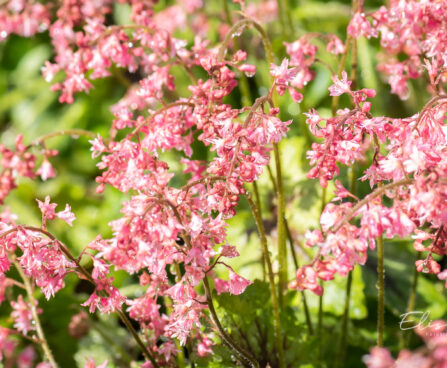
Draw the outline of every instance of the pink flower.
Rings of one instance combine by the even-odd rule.
[[[214,285],[219,296],[222,293],[230,291],[229,290],[229,282],[221,279],[215,278],[214,281]]]
[[[55,209],[58,205],[54,203],[50,203],[50,198],[51,197],[47,196],[45,198],[45,202],[41,202],[40,200],[36,199],[37,202],[40,209],[41,210],[43,219],[53,220],[56,216]]]
[[[206,355],[212,354],[213,351],[211,347],[214,344],[208,337],[204,336],[203,337],[198,345],[197,350],[198,355],[201,357],[208,356]]]
[[[443,270],[443,271],[437,274],[438,279],[441,280],[446,281],[445,286],[447,289],[447,270]]]
[[[14,320],[14,326],[18,331],[23,332],[26,336],[27,332],[35,330],[35,325],[33,321],[32,314],[30,309],[30,305],[23,300],[23,296],[19,295],[16,302],[15,300],[10,302],[13,309],[11,316]],[[40,309],[37,309],[38,313],[42,313]],[[37,306],[37,300],[36,303]]]
[[[63,211],[56,213],[56,216],[60,219],[64,221],[70,226],[72,226],[72,222],[76,219],[75,215],[71,212],[71,208],[67,203],[64,211]]]
[[[341,81],[337,76],[333,75],[331,78],[334,83],[333,85],[329,87],[330,95],[331,96],[339,96],[345,93],[351,93],[350,85],[352,84],[352,81],[348,81],[347,76],[347,74],[344,70],[342,73],[342,77]]]
[[[291,85],[294,81],[299,69],[295,67],[288,69],[288,58],[284,58],[280,66],[277,66],[271,63],[270,74],[274,78],[276,89],[279,95],[282,96],[287,88],[295,102],[300,102],[304,96],[300,93],[293,87]]]
[[[373,37],[378,37],[378,30],[371,26],[371,25],[366,19],[364,13],[356,13],[350,22],[347,30],[350,35],[356,38],[363,36],[368,38]]]
[[[237,257],[239,256],[239,252],[237,251],[236,247],[228,245],[223,245],[221,249],[221,255],[228,258],[232,258]]]
[[[341,54],[345,51],[345,47],[341,40],[336,36],[335,35],[331,35],[330,38],[330,40],[326,47],[327,51],[335,55]]]
[[[40,168],[37,170],[36,174],[40,175],[43,181],[45,181],[49,178],[52,178],[56,176],[56,173],[53,167],[46,157],[44,157],[44,159],[42,163]]]
[[[237,68],[243,72],[249,77],[253,77],[256,73],[256,67],[255,65],[247,64],[243,64]]]
[[[36,358],[36,354],[35,350],[33,346],[29,345],[21,352],[17,358],[17,367],[20,368],[31,368],[33,367],[33,363]]]
[[[392,357],[388,349],[379,347],[374,347],[370,350],[370,354],[363,357],[363,361],[368,368],[395,368],[395,361]]]
[[[230,270],[229,277],[229,290],[230,294],[237,295],[239,295],[243,293],[247,286],[249,286],[252,282],[242,277],[231,271]]]
[[[108,361],[107,360],[105,361],[100,365],[96,366],[95,361],[94,362],[93,358],[91,358],[85,363],[84,368],[106,368],[107,366]]]
[[[312,247],[324,241],[324,238],[320,230],[315,230],[311,231],[307,230],[305,234],[306,242],[306,246]]]
[[[302,290],[309,289],[317,295],[322,295],[323,289],[319,284],[317,274],[313,268],[309,266],[303,266],[297,270],[296,275],[296,280],[292,281],[289,286],[290,288]]]

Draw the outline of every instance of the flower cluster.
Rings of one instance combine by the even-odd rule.
[[[423,340],[426,346],[425,348],[413,352],[405,349],[401,351],[396,359],[393,358],[388,349],[377,347],[372,348],[369,355],[364,356],[363,360],[368,368],[393,368],[417,366],[431,368],[439,368],[445,366],[447,362],[445,354],[446,344],[446,326],[445,321],[438,320],[436,321],[431,321],[428,326],[421,325],[416,328],[416,332]]]
[[[307,246],[319,248],[311,269],[306,266],[297,272],[297,281],[290,286],[321,292],[317,279],[332,280],[335,273],[346,275],[357,264],[365,264],[368,247],[374,250],[377,237],[393,238],[397,236],[403,238],[412,235],[415,239],[415,250],[426,253],[426,258],[415,263],[418,270],[437,274],[442,270],[433,258],[433,254],[444,255],[446,235],[443,228],[446,218],[445,198],[447,191],[447,168],[445,164],[445,147],[447,143],[444,126],[446,107],[444,95],[434,95],[427,108],[417,115],[406,119],[374,118],[369,114],[370,104],[364,101],[367,96],[374,97],[374,91],[366,90],[351,92],[348,79],[344,73],[342,80],[334,77],[334,85],[329,88],[332,95],[350,93],[356,108],[330,119],[321,127],[321,119],[315,110],[307,114],[311,131],[317,136],[325,139],[322,144],[314,143],[309,155],[312,163],[318,163],[309,173],[309,177],[319,177],[323,186],[338,173],[337,162],[350,165],[364,157],[367,149],[372,145],[374,154],[371,166],[365,172],[361,180],[369,180],[371,188],[376,187],[368,196],[360,200],[342,186],[340,182],[336,182],[336,196],[334,200],[342,203],[328,203],[321,216],[321,229],[307,233]],[[349,222],[360,215],[360,225],[354,225]],[[392,206],[384,205],[383,196],[392,200]],[[343,201],[344,198],[354,198],[354,202]],[[386,144],[386,153],[378,147]],[[446,279],[443,272],[438,278]],[[431,231],[421,230],[423,226]]]

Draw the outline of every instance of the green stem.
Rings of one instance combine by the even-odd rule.
[[[246,18],[239,21],[233,25],[227,33],[218,51],[217,60],[222,61],[225,55],[225,52],[229,43],[233,38],[236,33],[240,33],[245,27],[249,26],[253,26],[259,33],[262,39],[264,47],[266,53],[266,57],[269,65],[274,62],[274,56],[271,44],[267,34],[261,25],[252,19]]]
[[[377,333],[377,345],[382,348],[383,344],[384,322],[384,277],[385,272],[384,267],[384,245],[383,238],[381,235],[377,240],[377,244],[378,264],[377,268],[378,276],[378,285],[377,283],[378,291],[378,310]]]
[[[319,347],[319,360],[323,359],[322,358],[323,352],[322,333],[323,319],[324,307],[323,309],[324,303],[324,287],[322,293],[319,297],[318,316],[317,334],[317,338],[320,342]],[[323,286],[323,282],[324,281],[320,280],[320,286]]]
[[[308,306],[307,301],[306,295],[304,290],[301,290],[300,293],[306,320],[306,322],[310,336],[314,334],[312,323]],[[285,223],[286,231],[290,246],[292,256],[295,268],[297,270],[299,269],[299,265],[295,251],[293,239],[290,230],[287,219],[285,219]]]
[[[414,311],[415,307],[416,295],[419,276],[419,271],[415,268],[414,267],[413,275],[413,279],[411,288],[409,296],[407,308],[406,312],[408,313]],[[404,330],[400,331],[399,342],[399,350],[403,349],[408,345],[411,334],[406,333],[409,331],[402,331]],[[418,252],[417,255],[416,259],[420,259],[421,252]]]
[[[262,221],[262,212],[261,201],[258,188],[257,183],[255,180],[253,183],[253,189],[255,196],[255,202],[257,207],[259,211],[259,214],[261,218],[261,223]],[[266,279],[267,274],[266,269],[266,261],[265,256],[263,251],[261,249],[261,264],[263,277],[263,281],[267,280]]]
[[[277,214],[277,239],[278,259],[279,267],[278,274],[279,278],[278,283],[278,295],[280,308],[282,308],[284,303],[284,290],[286,289],[288,280],[287,263],[286,233],[284,218],[285,218],[285,202],[282,179],[281,165],[280,154],[278,144],[274,144],[273,148],[276,167],[277,189],[277,199],[278,203]]]
[[[319,297],[318,316],[317,337],[320,342],[322,341],[322,328],[323,324],[324,304],[324,287],[322,293]],[[320,214],[321,213],[322,213],[326,205],[326,199],[327,189],[328,188],[324,187],[322,189]],[[319,361],[321,361],[323,354],[323,343],[319,343]],[[320,280],[320,286],[323,286],[323,282],[324,281]],[[320,230],[321,228],[321,223],[320,225]]]
[[[224,9],[225,14],[227,23],[231,25],[233,24],[230,11],[228,5],[227,0],[221,0],[222,4],[222,5]]]
[[[292,13],[290,7],[289,0],[282,0],[283,2],[283,7],[285,14],[285,18],[287,21],[288,32],[289,38],[294,35],[295,31],[294,25],[292,19]]]
[[[26,275],[19,263],[14,259],[12,261],[16,268],[19,274],[22,279],[24,285],[28,296],[30,309],[31,313],[35,326],[37,335],[39,339],[40,344],[44,353],[50,364],[54,368],[58,368],[58,365],[55,360],[47,341],[40,322],[36,308],[37,302],[34,296],[33,289],[31,283],[29,279]]]
[[[345,356],[346,348],[348,326],[349,318],[350,296],[351,296],[353,271],[350,271],[347,278],[346,291],[345,304],[343,317],[342,322],[342,326],[340,338],[340,343],[337,356],[335,367],[342,367]]]
[[[25,148],[28,149],[32,146],[36,146],[41,145],[48,139],[58,136],[62,136],[67,135],[74,137],[83,136],[89,138],[95,138],[99,135],[96,133],[85,130],[79,129],[66,129],[68,130],[63,130],[50,133],[40,137],[35,140]]]
[[[279,366],[281,368],[285,367],[283,343],[280,320],[280,307],[276,292],[273,269],[269,251],[264,227],[259,210],[249,195],[246,196],[255,219],[259,234],[262,248],[267,266],[268,276],[271,294],[273,311],[275,337],[274,335],[276,351],[278,352]]]
[[[259,368],[259,364],[255,358],[248,352],[244,349],[239,346],[227,333],[221,324],[216,312],[212,298],[211,290],[207,276],[205,276],[203,281],[207,302],[211,315],[213,321],[215,325],[218,330],[221,337],[226,344],[232,349],[245,361],[249,363],[254,367]]]
[[[288,35],[285,18],[286,19],[284,12],[284,5],[282,0],[277,0],[277,4],[279,19],[280,22],[283,39],[288,39],[287,35]]]
[[[340,340],[340,346],[338,352],[337,360],[335,366],[338,367],[342,366],[343,362],[345,358],[347,341],[348,329],[349,316],[350,300],[352,285],[353,271],[349,271],[346,287],[346,294],[344,314],[343,316],[341,333]],[[355,169],[355,165],[352,165],[349,172],[350,182],[350,192],[355,195],[355,188],[356,180]]]

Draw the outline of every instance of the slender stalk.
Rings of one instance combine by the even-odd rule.
[[[323,317],[324,313],[324,288],[322,293],[319,297],[318,314],[317,337],[320,342],[322,338]],[[326,197],[327,191],[326,187],[323,187],[322,189],[320,213],[322,213],[326,205]],[[321,361],[323,354],[323,343],[319,343],[319,361]],[[323,288],[323,282],[324,281],[320,280],[320,286],[322,286]],[[321,223],[320,225],[320,230],[321,228]]]
[[[318,314],[317,337],[319,342],[320,341],[321,342],[322,336],[323,319],[324,309],[324,287],[322,293],[319,297]],[[319,347],[319,356],[320,360],[322,358],[323,348],[323,344],[321,343],[320,342]],[[323,286],[323,282],[324,281],[320,280],[320,286]]]
[[[330,231],[332,232],[336,232],[354,216],[359,209],[372,200],[384,194],[388,190],[398,187],[407,185],[413,183],[414,180],[410,178],[405,178],[379,187],[372,192],[361,200],[356,203],[351,209]],[[442,180],[439,181],[443,182]]]
[[[342,325],[340,339],[340,343],[336,360],[335,367],[342,367],[343,365],[346,350],[347,334],[348,329],[347,328],[349,319],[349,315],[350,299],[352,287],[352,275],[353,271],[348,273],[346,289],[345,305],[343,317],[342,321]]]
[[[384,264],[384,245],[383,238],[381,235],[377,240],[377,246],[378,264],[377,268],[378,276],[378,282],[377,286],[378,290],[378,309],[377,332],[377,345],[382,348],[383,344],[384,322],[384,279],[385,275]]]
[[[259,211],[259,215],[261,216],[261,221],[263,221],[262,218],[262,212],[261,201],[258,188],[257,183],[255,180],[253,183],[253,191],[255,195],[255,202],[257,207]],[[267,276],[266,265],[266,261],[264,253],[264,252],[261,248],[261,258],[260,258],[262,270],[263,277],[263,281],[265,281]]]
[[[205,276],[203,280],[207,302],[211,315],[212,319],[218,330],[220,335],[225,343],[237,353],[243,360],[247,362],[253,367],[259,368],[259,364],[255,358],[248,352],[244,349],[239,346],[227,333],[221,324],[217,315],[212,298],[211,290],[207,276]]]
[[[286,289],[288,280],[287,263],[286,233],[284,218],[285,218],[285,201],[282,181],[281,164],[279,148],[277,144],[273,146],[276,167],[277,189],[277,199],[278,203],[277,214],[277,237],[278,259],[279,267],[278,274],[279,278],[278,283],[278,297],[280,307],[282,308],[284,301],[284,290]]]
[[[247,199],[255,219],[258,230],[265,259],[267,266],[268,276],[271,294],[274,320],[275,342],[275,346],[278,353],[279,367],[284,368],[285,366],[284,356],[283,343],[280,320],[280,309],[279,302],[277,297],[272,263],[270,257],[264,226],[261,218],[259,210],[249,195],[246,195]]]
[[[301,300],[303,304],[304,313],[305,313],[306,322],[310,336],[314,334],[312,322],[310,315],[309,309],[308,307],[306,295],[304,290],[300,291],[301,296]],[[296,271],[297,270],[299,269],[299,265],[295,251],[293,239],[290,230],[287,220],[288,219],[284,219],[285,223],[286,231],[290,246],[291,250],[292,257]]]
[[[252,98],[249,85],[247,76],[242,72],[239,78],[239,87],[242,97],[243,105],[250,105],[252,102]],[[231,15],[228,5],[227,0],[221,0],[224,10],[227,23],[231,26],[233,25],[233,21]],[[233,41],[236,50],[240,49],[239,41],[236,37]]]
[[[419,271],[415,268],[414,267],[412,284],[409,296],[407,309],[406,312],[408,313],[414,311],[415,307],[416,295],[419,276]],[[409,339],[411,335],[406,333],[407,331],[400,331],[399,342],[399,350],[405,349],[404,348],[407,344],[408,346]],[[421,252],[417,252],[416,260],[420,258]]]
[[[127,317],[122,310],[117,310],[116,312],[120,318],[132,335],[135,340],[138,344],[142,350],[143,354],[145,357],[147,359],[151,362],[154,367],[159,367],[155,359],[144,344],[143,342]]]
[[[221,0],[222,5],[224,10],[227,23],[231,25],[233,24],[230,11],[228,5],[227,0]]]
[[[279,19],[281,27],[282,33],[284,39],[288,39],[287,34],[288,34],[286,24],[284,11],[284,7],[283,0],[277,0],[277,4]]]
[[[294,35],[295,31],[295,30],[292,18],[292,13],[290,7],[289,0],[280,0],[283,4],[283,8],[285,15],[285,19],[287,22],[287,30],[288,30],[287,34],[289,37]]]
[[[95,138],[99,135],[96,133],[85,130],[79,129],[66,129],[68,130],[63,130],[50,133],[40,137],[35,140],[25,148],[28,149],[32,146],[42,145],[46,140],[54,137],[59,136],[68,135],[74,137],[83,136],[89,138]]]
[[[266,32],[262,26],[258,23],[252,19],[246,18],[239,21],[233,25],[227,33],[218,51],[217,57],[218,61],[222,61],[225,55],[225,52],[227,48],[229,43],[233,38],[234,34],[238,33],[246,27],[251,26],[255,28],[259,33],[261,37],[263,42],[267,60],[270,65],[274,60],[274,56],[272,48],[271,43]]]
[[[278,292],[278,296],[280,308],[282,308],[283,302],[283,294],[287,284],[287,258],[286,237],[286,233],[284,221],[285,215],[285,200],[283,188],[280,155],[279,145],[275,143],[273,147],[276,168],[277,188],[278,209],[277,210],[277,226],[278,240],[277,244],[279,269]],[[274,61],[274,56],[271,43],[265,30],[260,24],[253,20],[248,18],[240,21],[233,25],[226,35],[218,52],[218,59],[219,61],[223,60],[226,48],[235,33],[240,32],[245,26],[253,26],[259,33],[262,39],[267,59],[270,66]],[[276,95],[272,95],[273,103],[271,103],[272,107],[277,106],[275,99]],[[256,101],[260,100],[262,97],[256,100]]]
[[[50,364],[54,368],[58,368],[58,365],[55,360],[53,356],[50,348],[47,341],[41,325],[40,320],[37,313],[36,305],[37,303],[34,297],[33,289],[31,283],[29,279],[25,274],[22,268],[18,262],[13,258],[13,262],[25,286],[26,291],[28,296],[31,313],[33,320],[35,324],[36,332],[38,336],[40,344],[44,353]]]
[[[353,271],[350,271],[348,275],[346,287],[346,291],[345,306],[342,323],[340,339],[340,344],[337,356],[337,360],[335,366],[338,367],[342,365],[345,358],[347,341],[349,316],[350,300],[352,285]],[[355,170],[355,166],[351,166],[349,174],[350,174],[350,192],[355,196],[355,189],[356,179]]]

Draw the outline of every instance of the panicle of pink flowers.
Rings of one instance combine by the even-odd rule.
[[[30,37],[39,32],[46,31],[49,27],[51,22],[50,17],[50,12],[47,6],[36,1],[22,0],[4,2],[0,7],[0,40],[3,40],[12,34],[14,34],[26,37]]]
[[[98,235],[81,254],[93,262],[91,276],[95,290],[83,304],[92,312],[110,313],[124,308],[145,332],[146,342],[162,366],[169,366],[177,352],[173,337],[184,346],[192,335],[198,337],[197,352],[202,356],[210,353],[213,342],[203,331],[203,318],[207,300],[196,288],[208,276],[213,278],[216,291],[240,295],[251,283],[237,273],[225,262],[240,254],[226,239],[226,221],[235,215],[238,202],[245,193],[245,184],[255,181],[269,163],[271,147],[287,134],[291,121],[282,121],[271,100],[275,90],[280,96],[288,91],[296,103],[303,99],[302,90],[316,76],[312,66],[317,62],[317,47],[310,42],[312,35],[285,44],[288,57],[278,65],[269,65],[274,85],[251,107],[236,108],[223,101],[237,86],[241,72],[253,77],[257,66],[246,63],[247,55],[243,50],[224,56],[206,40],[208,24],[200,10],[204,0],[181,1],[155,14],[153,7],[157,1],[118,1],[130,4],[132,26],[108,25],[107,20],[115,2],[109,0],[81,1],[63,0],[57,9],[48,9],[38,3],[21,1],[0,5],[1,38],[13,33],[27,36],[48,29],[55,53],[53,61],[45,63],[42,72],[54,91],[60,91],[60,102],[72,104],[76,93],[90,91],[93,80],[110,76],[114,68],[121,69],[138,80],[112,109],[115,118],[107,141],[99,136],[92,141],[92,158],[99,158],[98,194],[108,185],[129,195],[121,209],[122,217],[109,223],[114,233],[109,240]],[[444,19],[447,14],[445,2],[395,1],[371,14],[356,13],[349,25],[348,32],[352,37],[381,37],[381,45],[390,57],[378,66],[388,77],[393,92],[404,98],[408,94],[407,80],[428,71],[433,97],[421,113],[404,119],[371,116],[371,100],[376,92],[370,89],[355,90],[346,73],[332,77],[329,96],[347,95],[353,107],[338,110],[334,117],[322,117],[314,108],[306,114],[310,131],[318,139],[307,153],[312,167],[307,177],[317,178],[323,187],[339,174],[339,165],[351,166],[371,154],[372,163],[362,175],[374,190],[363,203],[337,181],[334,201],[327,205],[320,218],[321,230],[307,231],[307,246],[316,248],[317,256],[313,262],[300,268],[290,287],[322,294],[319,280],[332,280],[336,273],[346,275],[357,264],[365,264],[368,248],[374,249],[377,237],[414,237],[416,249],[426,257],[415,264],[418,270],[437,274],[439,279],[447,280],[447,273],[432,257],[446,253],[447,230],[443,226],[447,221],[446,98],[440,87],[445,78],[447,38]],[[43,215],[41,229],[17,225],[7,211],[1,215],[0,230],[5,234],[0,241],[0,301],[11,282],[5,274],[11,265],[9,256],[17,252],[17,262],[48,298],[64,287],[64,277],[71,272],[80,273],[78,260],[70,258],[64,245],[47,233],[47,220],[61,219],[71,226],[75,218],[69,205],[58,213],[48,197],[37,203]],[[18,136],[14,150],[1,146],[0,201],[15,187],[18,176],[47,179],[56,176],[48,158],[57,153],[44,148],[42,165],[36,170],[36,158]],[[126,298],[113,284],[112,270],[122,270],[138,275],[143,292],[138,298]],[[175,175],[159,153],[175,149],[182,154],[183,174],[190,176],[184,186],[174,186],[171,182]],[[32,329],[29,307],[21,296],[11,303],[16,330],[25,333]],[[187,96],[169,97],[177,89],[172,67],[181,67],[191,79]],[[364,361],[372,367],[390,367],[397,363],[384,350],[376,350]],[[193,144],[196,139],[213,153],[209,161],[192,160]],[[334,35],[327,35],[327,51],[335,55],[343,54],[346,46]],[[174,37],[172,33],[190,25],[196,31],[193,45]],[[235,1],[249,14],[267,21],[269,17],[256,12],[242,1]],[[228,268],[228,280],[216,278],[214,267]],[[170,313],[162,313],[160,298],[171,300]],[[276,12],[276,2],[266,1],[263,6]],[[401,52],[409,57],[403,61],[396,59]],[[205,77],[198,79],[194,73],[198,68]],[[95,367],[95,362],[89,360],[85,367]],[[384,195],[390,199],[391,205],[385,205]],[[350,223],[359,216],[358,224]]]
[[[445,280],[447,274],[433,258],[433,254],[445,255],[447,238],[444,226],[446,219],[447,169],[445,151],[447,143],[445,116],[447,110],[446,97],[442,94],[435,95],[420,114],[404,119],[395,119],[383,117],[374,118],[369,112],[370,104],[364,99],[374,96],[374,91],[364,90],[351,92],[348,77],[343,73],[341,79],[333,77],[334,84],[329,88],[332,95],[351,94],[355,108],[350,110],[339,111],[337,117],[326,119],[325,125],[315,109],[307,114],[310,129],[316,136],[324,139],[323,143],[314,143],[308,155],[315,166],[309,172],[309,177],[318,177],[323,186],[338,173],[337,162],[350,166],[357,160],[361,160],[369,149],[373,157],[372,163],[360,180],[368,180],[373,190],[362,202],[336,181],[335,199],[325,207],[320,219],[321,229],[307,232],[307,246],[317,248],[317,255],[313,262],[297,271],[296,280],[291,283],[291,288],[309,289],[318,294],[322,292],[318,279],[331,280],[337,272],[344,276],[358,264],[365,264],[368,248],[374,249],[376,238],[380,236],[390,239],[397,237],[403,238],[411,236],[415,239],[414,248],[425,256],[415,264],[419,272],[438,274],[438,279]],[[385,205],[382,196],[392,200],[391,205]],[[350,221],[360,216],[359,225],[354,225]],[[388,186],[389,190],[382,190],[381,186]],[[379,145],[387,149],[381,150]],[[352,201],[344,201],[348,197]],[[423,225],[428,230],[422,230]]]
[[[304,115],[308,116],[306,121],[309,126],[310,131],[318,138],[323,138],[323,143],[312,143],[312,150],[307,152],[307,156],[313,168],[308,172],[308,178],[318,178],[322,186],[326,187],[327,181],[333,179],[339,172],[338,163],[350,166],[355,162],[363,159],[369,146],[369,140],[365,139],[365,135],[371,135],[374,133],[365,122],[369,122],[371,103],[365,99],[375,97],[375,91],[370,89],[363,89],[356,91],[351,91],[351,81],[348,80],[346,72],[343,72],[340,80],[336,75],[332,77],[334,84],[328,88],[331,96],[339,96],[343,94],[348,94],[351,98],[355,107],[352,109],[339,109],[336,116],[329,118],[322,118],[315,109],[314,109]]]
[[[348,27],[348,33],[355,37],[363,36],[370,37],[380,37],[380,44],[384,51],[381,58],[378,68],[387,78],[392,92],[396,94],[403,100],[409,97],[408,80],[421,77],[425,71],[427,59],[431,60],[431,64],[443,73],[438,77],[445,83],[445,72],[447,65],[447,32],[444,21],[447,14],[447,4],[443,1],[420,1],[412,0],[406,1],[392,0],[387,7],[383,6],[378,10],[369,14],[361,12],[354,15]],[[430,73],[431,87],[435,87],[432,73]],[[397,56],[406,55],[403,60]]]

